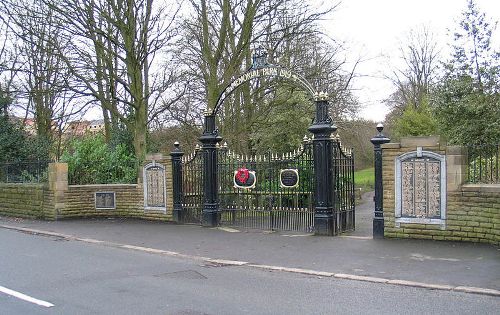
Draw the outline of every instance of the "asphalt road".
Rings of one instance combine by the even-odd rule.
[[[28,234],[0,229],[0,286],[55,305],[48,308],[0,292],[0,314],[183,314],[187,315],[208,314],[496,314],[500,308],[500,298],[496,297],[448,291],[442,291],[309,276],[279,272],[272,272],[243,267],[208,265],[200,262],[81,242]]]

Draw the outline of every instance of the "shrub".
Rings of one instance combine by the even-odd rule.
[[[62,161],[68,163],[69,181],[70,184],[100,184],[123,183],[135,183],[137,179],[137,162],[133,154],[127,150],[125,145],[118,144],[111,148],[106,144],[102,135],[97,135],[76,140],[70,145],[70,151],[66,151],[61,158]]]

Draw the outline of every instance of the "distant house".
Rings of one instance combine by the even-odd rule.
[[[104,131],[104,120],[100,119],[101,120],[91,120],[71,121],[66,123],[63,128],[63,136],[68,137],[75,137],[83,136],[87,134],[96,134]],[[24,118],[12,116],[9,116],[9,120],[13,123],[17,125],[22,127],[28,134],[33,135],[37,135],[36,120],[32,118]],[[56,121],[52,121],[53,126],[52,127],[55,132],[56,128]]]
[[[17,125],[22,127],[29,135],[36,135],[37,132],[36,127],[36,123],[35,119],[29,118],[24,118],[12,116],[9,116],[9,120],[13,123]]]
[[[104,120],[100,119],[102,120],[94,120],[90,121],[88,127],[88,131],[94,134],[99,132],[103,132],[104,130]]]
[[[99,133],[104,131],[104,120],[93,120],[89,121],[83,120],[81,121],[72,121],[67,123],[63,133],[67,136],[83,136],[87,134],[94,134]]]
[[[36,122],[34,119],[28,118],[27,119],[23,119],[23,125],[24,129],[28,134],[32,135],[36,135],[37,132],[36,127]]]
[[[72,121],[67,123],[66,127],[64,129],[63,133],[69,136],[84,136],[87,131],[90,124],[90,122],[88,121]]]

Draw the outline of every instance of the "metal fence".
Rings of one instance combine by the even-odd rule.
[[[277,230],[286,230],[306,232],[312,232],[314,225],[314,211],[313,207],[314,185],[314,163],[312,151],[312,143],[305,143],[299,150],[278,156],[270,153],[258,156],[245,156],[236,154],[223,147],[218,152],[219,169],[218,174],[220,189],[219,193],[221,216],[220,225],[233,226],[254,229]],[[256,180],[255,187],[251,189],[244,189],[234,188],[235,169],[244,168],[256,173]],[[290,188],[283,187],[280,181],[280,174],[284,170],[298,173],[297,184]]]
[[[355,197],[354,174],[354,156],[352,150],[350,149],[343,148],[339,142],[334,142],[333,153],[333,161],[334,173],[333,182],[334,220],[334,235],[345,232],[351,231],[355,229]]]
[[[484,145],[468,146],[468,169],[467,171],[469,183],[477,183],[496,184],[500,183],[500,144],[494,144],[490,145]]]
[[[43,183],[48,181],[48,166],[51,161],[45,160],[22,160],[24,161],[19,161],[3,163],[0,164],[0,182],[9,183]]]
[[[217,164],[219,224],[223,226],[232,226],[251,229],[280,230],[287,230],[305,232],[314,232],[315,171],[313,151],[313,143],[307,139],[299,149],[287,154],[278,155],[272,153],[256,156],[239,155],[229,150],[226,145],[217,148]],[[333,147],[331,161],[331,184],[334,188],[331,196],[334,218],[333,235],[335,235],[355,229],[354,162],[352,151],[342,148],[338,140],[332,140]],[[182,166],[180,175],[182,179],[182,191],[179,200],[184,223],[201,224],[204,204],[204,160],[203,150],[197,148],[195,152],[182,158]],[[244,179],[239,178],[240,172],[246,173]]]
[[[102,184],[136,184],[140,167],[140,165],[135,161],[131,161],[126,163],[122,162],[118,165],[99,165],[91,164],[75,167],[70,164],[68,166],[68,179],[69,185],[79,185]]]
[[[184,157],[182,161],[183,165],[182,176],[182,184],[183,190],[182,206],[184,213],[184,222],[186,223],[201,224],[201,220],[203,204],[203,161],[202,152],[198,146],[194,153]]]

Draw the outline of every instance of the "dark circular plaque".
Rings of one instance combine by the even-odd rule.
[[[299,182],[299,177],[298,170],[296,169],[282,169],[280,173],[280,181],[281,187],[286,188],[293,188],[298,186]]]

